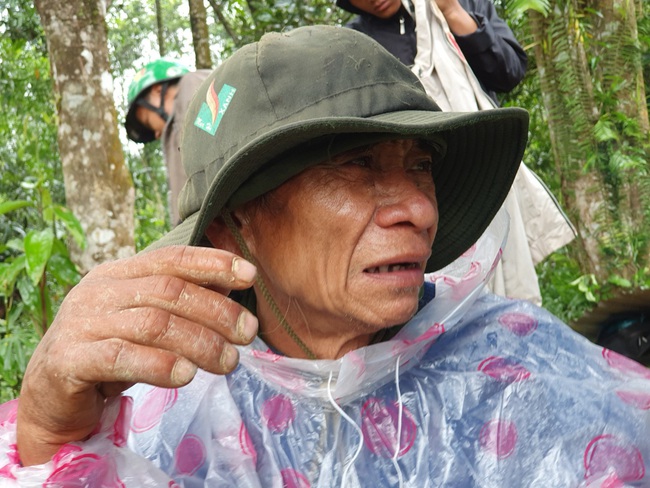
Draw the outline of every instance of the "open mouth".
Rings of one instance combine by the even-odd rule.
[[[420,264],[411,262],[412,263],[397,263],[388,265],[378,266],[370,268],[365,269],[364,272],[371,273],[385,273],[399,271],[420,269]]]

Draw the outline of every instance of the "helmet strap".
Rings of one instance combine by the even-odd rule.
[[[148,101],[146,96],[142,96],[136,100],[136,104],[145,108],[152,111],[157,114],[166,122],[169,120],[169,114],[165,110],[165,99],[168,89],[169,85],[168,81],[160,83],[161,87],[160,102],[159,106],[155,106]]]

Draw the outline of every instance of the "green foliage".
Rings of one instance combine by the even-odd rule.
[[[166,171],[159,141],[143,145],[139,153],[126,153],[126,161],[132,175],[136,192],[135,213],[136,226],[135,230],[136,244],[136,250],[141,250],[159,238],[170,229],[167,194],[168,190]]]
[[[35,42],[39,44],[44,48],[44,38],[38,17],[35,12],[35,8],[32,1],[27,0],[0,0],[0,31],[5,36],[13,41],[22,40],[29,42]]]
[[[29,175],[41,180],[50,190],[55,200],[60,202],[64,200],[64,188],[56,138],[56,118],[48,63],[42,38],[38,36],[33,40],[11,37],[16,33],[8,31],[2,34],[2,28],[8,25],[0,23],[0,100],[3,110],[0,120],[0,138],[3,142],[0,146],[0,196],[11,195],[13,199],[25,199],[25,193],[21,188],[21,183]],[[30,29],[30,36],[36,35]]]
[[[624,291],[650,288],[650,268],[641,268],[631,280],[612,273],[605,282],[599,282],[594,274],[582,274],[576,260],[571,257],[571,247],[576,245],[573,243],[566,248],[554,253],[537,266],[544,307],[553,313],[568,324],[573,325],[576,330],[590,339],[595,340],[599,331],[595,324],[577,326],[576,322],[584,315],[600,303]]]
[[[333,0],[313,0],[308,2],[303,0],[208,0],[212,8],[208,10],[208,14],[212,13],[215,17],[212,32],[215,37],[219,39],[219,44],[221,48],[220,59],[224,58],[243,45],[258,40],[265,32],[276,31],[280,32],[306,25],[324,24],[331,25],[340,25],[350,18],[350,14],[336,7]]]
[[[0,403],[10,400],[16,397],[20,389],[23,374],[30,356],[38,342],[39,336],[31,329],[17,325],[15,321],[12,321],[13,326],[5,326],[1,335],[0,344],[0,357],[2,360],[0,363]]]
[[[613,21],[612,14],[628,14],[621,11],[598,11],[609,7],[607,3],[586,6],[563,0],[551,0],[552,8],[538,27],[537,47],[547,58],[543,60],[546,81],[543,105],[554,134],[553,163],[546,166],[552,171],[542,169],[543,177],[566,208],[585,238],[592,236],[598,243],[589,247],[590,256],[576,246],[571,246],[569,255],[581,269],[568,283],[574,282],[575,287],[565,288],[567,306],[572,307],[569,298],[571,288],[586,297],[596,290],[592,297],[598,299],[629,282],[642,286],[643,280],[638,278],[647,269],[650,238],[650,185],[648,178],[649,135],[646,127],[640,128],[643,110],[635,108],[634,92],[628,82],[639,65],[640,54],[648,50],[647,37],[640,36],[641,42],[637,42],[622,20]],[[606,201],[586,203],[580,198],[591,198],[591,194],[601,195]],[[647,29],[647,18],[639,18],[639,33]],[[574,184],[577,179],[589,187],[577,192]],[[598,286],[593,284],[590,274],[597,275]],[[539,127],[532,124],[531,129],[534,138]],[[592,215],[589,222],[581,221],[588,214]],[[595,175],[590,179],[585,174]]]
[[[520,19],[526,12],[530,10],[538,12],[545,16],[548,14],[551,7],[549,0],[506,0],[503,2],[505,5],[505,9],[508,13],[508,15],[501,14],[503,18],[507,18],[513,21]]]
[[[34,197],[29,200],[14,200],[0,202],[0,218],[5,218],[11,214],[20,211],[26,212],[29,227],[21,228],[15,221],[13,227],[14,237],[0,242],[0,357],[4,358],[0,366],[0,398],[6,398],[16,394],[26,362],[37,342],[51,324],[55,310],[67,292],[80,278],[79,272],[70,259],[65,240],[71,237],[81,249],[85,246],[85,238],[80,223],[68,209],[53,202],[49,190],[39,181],[33,182],[27,181],[22,186]]]
[[[594,290],[589,289],[582,276],[578,264],[570,255],[567,249],[561,249],[550,256],[536,267],[538,273],[542,295],[543,306],[565,322],[571,324],[588,310],[592,308],[594,302],[589,299],[594,296]]]
[[[643,68],[645,86],[646,100],[648,109],[650,110],[650,9],[646,8],[642,11],[642,16],[637,19],[637,23],[641,56],[642,70]]]
[[[56,138],[56,117],[45,40],[33,4],[26,0],[0,0],[0,95],[3,111],[0,121],[0,192],[0,359],[0,402],[14,397],[18,391],[25,366],[40,336],[40,332],[68,288],[62,284],[73,282],[77,272],[71,273],[65,247],[61,248],[60,235],[66,225],[75,228],[69,221],[69,213],[60,206],[65,202],[63,180]]]
[[[591,71],[589,82],[595,83],[595,103],[591,103],[581,84],[584,80],[577,69],[579,64],[571,54],[571,41],[592,42],[592,12],[575,13],[570,2],[554,1],[552,10],[545,11],[525,0],[504,0],[506,8],[501,11],[524,46],[540,41],[545,48],[555,45],[555,64],[544,69],[558,69],[559,73],[552,80],[556,93],[544,93],[548,101],[561,94],[562,102],[544,105],[534,50],[528,48],[529,68],[525,81],[503,99],[503,105],[516,105],[526,107],[531,115],[530,138],[524,161],[541,176],[567,211],[575,210],[567,203],[563,185],[567,177],[553,156],[548,123],[549,118],[559,125],[559,142],[569,149],[576,162],[586,162],[589,170],[607,171],[613,203],[627,195],[615,192],[626,173],[636,176],[642,195],[650,195],[650,189],[643,175],[647,174],[648,147],[642,142],[649,136],[640,131],[637,122],[616,110],[619,91],[625,87],[625,76],[608,75],[607,91],[604,84],[595,82],[604,63],[597,56],[608,57],[614,48],[624,54],[618,61],[618,67],[610,68],[612,73],[624,75],[629,72],[634,51],[623,47],[623,39],[619,37],[616,44],[608,42],[601,53],[588,50],[592,55],[586,65]],[[607,227],[609,237],[602,242],[612,272],[600,283],[593,274],[582,271],[578,259],[578,242],[574,243],[555,253],[537,266],[544,306],[567,323],[573,324],[599,302],[623,290],[649,287],[647,259],[647,233],[630,233],[619,218]],[[648,95],[650,68],[649,44],[650,18],[646,9],[645,16],[638,19],[640,48],[644,55],[645,84]],[[517,12],[532,9],[543,14],[548,25],[544,30],[547,37],[541,41],[530,39],[529,24]],[[620,272],[630,266],[635,268],[632,278],[619,276]],[[595,339],[597,330],[578,330],[589,338]],[[601,116],[594,118],[594,108],[598,108]],[[569,137],[574,132],[582,135]]]
[[[148,62],[159,56],[160,50],[156,38],[156,17],[155,4],[153,0],[147,0],[140,2],[125,0],[120,0],[111,3],[106,19],[108,31],[109,51],[114,72],[118,77],[132,70],[138,69]],[[189,21],[188,14],[182,10],[186,5],[186,0],[166,0],[161,2],[163,27],[165,44],[164,48],[165,53],[173,57],[182,58],[192,54],[191,37],[188,38]]]

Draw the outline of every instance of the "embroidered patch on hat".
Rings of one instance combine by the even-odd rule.
[[[223,116],[228,108],[237,89],[225,83],[217,95],[213,80],[206,93],[205,101],[202,105],[194,122],[195,126],[208,133],[214,135],[220,123]]]

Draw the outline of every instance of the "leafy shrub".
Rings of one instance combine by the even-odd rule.
[[[51,323],[56,309],[69,289],[79,281],[80,275],[69,256],[66,240],[72,238],[79,247],[85,247],[85,238],[80,223],[68,209],[61,205],[52,202],[50,191],[40,183],[22,185],[32,189],[37,198],[33,200],[12,200],[0,202],[0,216],[20,211],[26,212],[28,226],[21,227],[17,220],[12,223],[12,237],[0,243],[0,358],[0,400],[6,400],[17,395],[27,362],[36,345]]]

